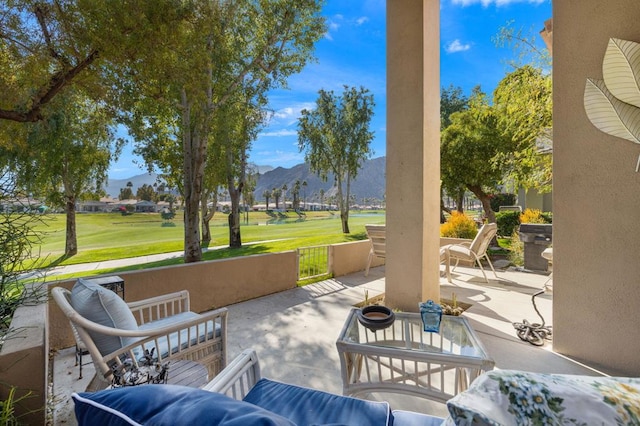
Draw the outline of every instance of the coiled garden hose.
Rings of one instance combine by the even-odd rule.
[[[545,292],[545,290],[543,289],[533,294],[531,299],[533,304],[534,309],[541,320],[541,323],[530,323],[524,318],[522,323],[514,322],[513,325],[519,338],[524,341],[526,341],[535,346],[543,346],[546,340],[551,338],[552,332],[552,326],[545,326],[545,321],[538,309],[535,302],[535,297]]]

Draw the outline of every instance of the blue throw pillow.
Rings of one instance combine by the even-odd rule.
[[[392,416],[387,402],[380,402],[368,401],[350,397],[333,394],[312,389],[273,381],[261,378],[245,397],[244,401],[249,402],[284,417],[300,425],[321,425],[325,424],[382,426],[393,424]]]
[[[79,279],[71,290],[70,303],[77,312],[86,319],[107,327],[126,330],[138,330],[138,326],[135,318],[125,301],[112,291],[86,280]],[[89,331],[90,335],[101,354],[106,355],[134,342],[137,338],[112,336]]]
[[[75,414],[79,426],[88,425],[110,425],[114,426],[127,425],[178,425],[192,426],[201,424],[231,426],[296,426],[291,421],[249,403],[232,399],[224,395],[199,389],[173,385],[143,385],[99,391],[94,393],[76,393],[72,395],[75,405]]]

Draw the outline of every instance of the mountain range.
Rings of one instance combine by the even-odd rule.
[[[319,194],[321,189],[325,191],[325,199],[335,194],[334,177],[330,173],[326,182],[322,181],[316,174],[311,172],[308,164],[302,163],[290,168],[263,166],[256,166],[259,172],[255,192],[255,198],[257,202],[264,202],[263,192],[287,185],[287,199],[291,199],[291,191],[296,181],[307,182],[307,187],[301,187],[300,196],[310,202],[319,201]],[[354,195],[357,203],[362,203],[364,198],[382,200],[385,195],[385,184],[386,156],[365,160],[359,170],[356,178],[351,182],[351,194]],[[129,181],[132,185],[132,190],[135,195],[137,188],[145,184],[152,185],[158,182],[158,176],[154,173],[146,173],[123,179],[110,179],[105,187],[106,194],[114,198],[118,197],[121,188],[125,188]]]

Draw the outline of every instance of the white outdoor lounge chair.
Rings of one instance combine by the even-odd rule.
[[[87,349],[96,368],[96,376],[109,384],[112,380],[114,369],[121,367],[126,361],[136,367],[143,358],[144,352],[153,350],[153,359],[162,365],[168,360],[188,360],[197,362],[207,367],[208,377],[212,378],[226,366],[226,349],[227,309],[223,308],[199,314],[189,311],[189,295],[186,290],[134,302],[127,303],[110,290],[86,282],[80,278],[72,291],[59,287],[52,288],[52,296],[67,317]]]
[[[499,279],[491,262],[487,254],[487,250],[491,241],[497,233],[497,224],[493,223],[489,223],[482,226],[471,243],[452,244],[444,246],[440,248],[440,260],[445,262],[447,279],[451,284],[451,259],[455,260],[454,270],[460,260],[468,261],[478,264],[486,282],[489,282],[481,262],[482,258],[485,258],[494,274],[497,280]]]
[[[366,232],[370,240],[372,245],[369,253],[368,258],[367,264],[365,272],[365,277],[368,276],[369,270],[374,257],[386,258],[386,225],[377,225],[367,224],[365,226]]]

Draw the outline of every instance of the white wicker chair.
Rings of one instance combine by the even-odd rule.
[[[259,361],[255,350],[246,348],[243,352],[231,361],[227,367],[208,383],[202,389],[207,391],[221,393],[237,400],[242,400],[259,380],[262,378],[260,368]]]
[[[226,366],[226,349],[227,309],[223,308],[201,314],[197,314],[189,311],[189,295],[186,290],[126,304],[138,323],[139,329],[134,330],[109,327],[89,320],[78,313],[71,303],[71,291],[61,287],[56,287],[51,290],[53,297],[71,323],[90,355],[96,368],[96,376],[107,382],[111,382],[114,369],[122,366],[124,361],[131,362],[136,366],[145,349],[156,348],[153,355],[159,363],[180,359],[194,361],[207,366],[208,378],[212,378]],[[127,339],[130,343],[109,353],[101,353],[92,336],[111,336]]]

